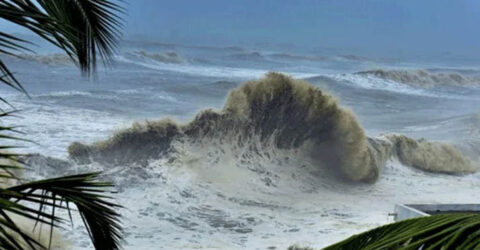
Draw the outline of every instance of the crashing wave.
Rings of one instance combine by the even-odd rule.
[[[404,165],[414,167],[425,171],[432,172],[452,174],[472,173],[478,171],[478,166],[453,146],[439,142],[430,142],[424,139],[416,140],[403,135],[389,134],[387,135],[383,135],[376,138],[370,138],[371,145],[373,145],[380,152],[383,157],[395,157]]]
[[[423,70],[390,70],[377,69],[377,70],[362,71],[354,74],[360,75],[371,76],[383,79],[397,82],[413,86],[422,87],[447,86],[474,86],[479,84],[478,79],[472,78],[458,73],[452,72],[439,72],[435,73]]]
[[[270,73],[261,80],[248,82],[230,92],[223,110],[218,112],[210,110],[203,111],[192,121],[186,124],[179,124],[170,120],[142,123],[135,123],[132,127],[119,132],[109,139],[89,145],[74,142],[69,148],[70,157],[80,163],[100,162],[104,164],[119,165],[137,163],[146,165],[150,159],[157,159],[174,155],[179,152],[175,145],[178,141],[201,145],[200,148],[215,148],[214,143],[220,144],[220,151],[230,150],[240,163],[244,160],[239,157],[247,151],[251,155],[265,155],[269,157],[272,149],[278,152],[289,152],[309,158],[315,167],[351,181],[375,181],[389,158],[396,156],[403,164],[428,171],[450,173],[466,173],[477,171],[472,162],[454,148],[445,144],[416,140],[398,135],[391,135],[374,138],[368,138],[352,112],[339,106],[337,100],[323,91],[303,81],[293,79],[278,73]]]

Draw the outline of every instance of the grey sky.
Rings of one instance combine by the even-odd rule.
[[[362,51],[366,53],[412,53],[416,54],[447,53],[466,55],[480,55],[480,1],[476,0],[127,0],[128,15],[125,30],[126,37],[130,39],[153,39],[165,42],[179,42],[191,44],[214,45],[239,45],[278,44],[300,48],[335,48]],[[0,28],[9,31],[16,30],[0,22]]]

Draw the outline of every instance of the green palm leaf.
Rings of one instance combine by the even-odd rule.
[[[60,218],[56,212],[59,209],[67,210],[71,221],[71,204],[75,206],[83,221],[96,249],[118,249],[121,236],[121,227],[119,221],[119,214],[115,211],[119,206],[111,202],[109,196],[104,194],[111,187],[110,183],[96,181],[98,173],[70,176],[44,180],[12,186],[10,180],[21,181],[16,172],[24,163],[18,158],[22,155],[7,151],[16,147],[7,143],[0,146],[0,180],[5,182],[0,185],[0,248],[17,250],[32,249],[46,249],[51,247],[43,245],[28,232],[24,232],[15,222],[14,215],[19,216],[50,227],[50,244],[53,228],[66,221]],[[120,15],[124,10],[117,4],[109,0],[0,0],[0,19],[14,23],[27,29],[63,50],[80,68],[83,73],[89,76],[96,71],[98,54],[105,64],[109,65],[120,36],[121,20]],[[20,52],[30,51],[28,47],[30,43],[15,36],[0,31],[0,54],[15,56]],[[0,58],[0,82],[26,94],[28,93]],[[14,135],[19,132],[13,127],[0,125],[0,140],[24,140]],[[12,112],[5,112],[1,108],[0,118],[10,116]],[[0,97],[0,101],[9,104],[6,100]]]
[[[102,0],[64,0],[60,1],[44,0],[38,0],[39,3],[48,15],[55,20],[55,27],[58,32],[56,39],[58,43],[65,48],[70,55],[75,55],[75,58],[83,72],[89,74],[96,69],[97,53],[101,56],[103,62],[110,63],[112,54],[116,49],[116,45],[120,37],[120,29],[122,25],[120,21],[119,13],[123,13],[123,9],[117,4],[110,1]]]
[[[119,206],[109,201],[110,197],[104,194],[107,192],[105,188],[112,187],[112,183],[101,182],[95,181],[99,173],[84,174],[50,179],[38,181],[16,186],[6,189],[4,193],[0,193],[2,198],[16,202],[23,201],[39,205],[39,209],[30,213],[35,216],[44,223],[46,222],[53,226],[56,222],[61,220],[55,214],[55,209],[66,209],[70,215],[71,212],[70,204],[74,204],[83,220],[96,249],[118,249],[121,237],[121,228],[119,220],[119,214],[115,211]],[[45,208],[50,208],[51,212],[50,216],[45,217]]]
[[[476,214],[444,214],[440,215],[430,216],[411,219],[379,227],[361,234],[353,236],[341,242],[335,244],[323,249],[328,250],[363,249],[367,250],[380,249],[473,249],[477,249],[480,245],[480,215]]]
[[[123,7],[109,0],[39,0],[35,3],[30,0],[0,0],[0,18],[11,22],[30,30],[42,38],[55,45],[67,53],[80,68],[82,72],[88,75],[95,72],[97,64],[97,54],[99,54],[103,62],[110,65],[112,56],[116,50],[116,46],[121,35],[120,29],[122,25],[120,16],[123,12]],[[28,42],[12,35],[0,31],[0,53],[14,55],[19,51],[30,51],[27,47]],[[1,82],[26,93],[14,75],[0,59]]]
[[[110,196],[105,194],[113,184],[109,183],[96,181],[99,173],[84,174],[50,179],[27,183],[6,188],[0,188],[0,248],[17,250],[32,249],[48,249],[28,232],[24,232],[9,215],[16,215],[44,225],[51,226],[50,232],[64,222],[55,212],[58,208],[67,210],[71,221],[71,204],[75,205],[77,211],[82,218],[93,244],[96,249],[119,249],[121,234],[120,215],[114,210],[121,207],[110,201]],[[12,179],[20,181],[15,171],[22,168],[21,154],[12,153],[4,150],[15,148],[15,146],[0,146],[0,180],[7,180]],[[0,126],[0,139],[7,140],[22,140],[12,134],[18,132],[12,127]],[[1,113],[0,117],[8,116],[10,113]]]

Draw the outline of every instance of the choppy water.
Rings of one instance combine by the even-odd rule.
[[[4,122],[24,125],[23,130],[39,144],[31,144],[25,151],[63,159],[67,158],[66,148],[74,141],[89,143],[108,138],[114,131],[130,126],[133,121],[170,117],[180,121],[188,121],[201,110],[207,108],[222,109],[228,92],[244,82],[261,77],[268,71],[278,71],[306,80],[337,97],[341,105],[353,110],[369,136],[392,132],[448,142],[457,146],[473,157],[477,156],[480,137],[480,91],[475,80],[480,73],[472,66],[446,65],[442,62],[415,65],[408,63],[350,56],[328,56],[276,51],[262,51],[233,47],[220,48],[183,46],[153,43],[131,42],[124,45],[113,68],[100,70],[96,81],[82,79],[76,69],[60,56],[45,55],[30,57],[26,60],[5,58],[30,93],[31,99],[2,87],[0,91],[15,107],[23,110],[19,116]],[[478,175],[450,176],[429,173],[403,166],[394,159],[388,162],[380,178],[373,184],[345,184],[325,178],[322,172],[312,168],[308,158],[290,151],[284,152],[265,149],[262,154],[250,154],[247,161],[236,161],[238,152],[223,151],[223,147],[200,148],[188,143],[176,144],[177,158],[174,162],[164,158],[150,160],[147,164],[108,166],[97,163],[65,169],[53,166],[39,166],[34,177],[43,177],[89,170],[103,170],[118,186],[117,200],[125,207],[121,212],[125,220],[126,249],[268,249],[283,249],[294,243],[318,247],[337,241],[351,234],[385,223],[395,203],[408,202],[474,202],[479,186]],[[88,246],[87,234],[79,229],[66,236],[78,250]],[[379,68],[387,71],[397,67],[407,71],[408,77],[356,73]],[[458,84],[454,77],[451,84],[443,77],[438,85],[433,81],[446,72],[458,74],[472,84]],[[428,79],[424,80],[415,75],[420,68],[429,72]],[[417,84],[428,80],[428,87]]]

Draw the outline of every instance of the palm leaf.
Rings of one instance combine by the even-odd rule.
[[[109,197],[104,195],[105,189],[111,187],[110,183],[99,182],[95,180],[99,173],[86,174],[43,180],[24,184],[0,190],[0,247],[7,249],[24,250],[26,245],[31,249],[42,249],[47,248],[19,228],[6,212],[13,214],[50,226],[51,230],[63,221],[55,213],[55,209],[66,209],[71,217],[70,202],[75,205],[84,222],[88,232],[96,249],[118,249],[121,236],[121,228],[119,222],[119,214],[113,210],[120,206],[108,201]],[[11,171],[19,168],[24,163],[19,159],[23,155],[0,150],[0,158],[2,162],[0,166],[2,172],[0,179],[18,179],[17,175]],[[19,140],[18,137],[0,133],[0,138],[15,140]],[[0,131],[15,132],[15,128],[0,126]],[[2,146],[4,150],[15,146]],[[48,207],[53,213],[45,212]],[[18,202],[28,202],[25,205]],[[39,208],[34,208],[35,203]],[[19,237],[22,241],[19,244]]]
[[[49,225],[53,228],[55,222],[59,222],[60,220],[48,213],[15,203],[3,198],[0,198],[0,246],[3,249],[22,250],[27,249],[46,249],[45,247],[28,233],[23,231],[6,212],[10,212],[10,214],[18,215],[22,217],[48,225]],[[1,189],[0,193],[12,193],[3,189]]]
[[[18,216],[45,224],[53,226],[56,222],[60,222],[59,218],[55,217],[50,214],[46,213],[42,210],[35,209],[24,205],[13,202],[8,198],[15,197],[22,197],[17,193],[4,188],[0,188],[0,249],[7,249],[17,250],[30,249],[47,249],[27,232],[19,228],[9,214]],[[0,147],[0,180],[2,180],[1,187],[9,185],[8,181],[12,179],[18,181],[19,179],[16,171],[22,168],[23,163],[20,159],[21,154],[12,153],[7,150],[17,148],[17,146],[9,145],[4,145]],[[0,139],[4,140],[24,140],[12,135],[19,132],[14,127],[0,126]],[[2,112],[0,117],[10,116],[13,112]]]
[[[71,204],[75,205],[76,211],[80,214],[95,248],[108,250],[119,249],[121,234],[120,216],[115,210],[121,207],[110,201],[107,191],[113,184],[97,181],[98,173],[84,174],[50,179],[27,183],[7,188],[0,188],[0,249],[22,250],[27,249],[49,249],[50,247],[44,246],[28,233],[19,228],[9,214],[16,215],[50,227],[50,244],[52,240],[53,228],[64,222],[54,211],[61,209],[67,210],[71,221]],[[25,163],[19,158],[22,154],[11,153],[5,150],[13,148],[16,146],[0,146],[0,180],[13,179],[21,181],[12,170],[17,170]],[[7,140],[22,140],[11,133],[18,133],[14,127],[0,126],[0,139]],[[0,113],[0,117],[7,116],[11,113]]]
[[[13,149],[20,147],[13,145],[7,145],[3,144],[5,145],[0,146],[0,180],[11,179],[18,179],[18,176],[13,171],[17,170],[22,168],[23,163],[19,158],[22,154],[13,153],[8,150]],[[4,141],[29,141],[16,136],[14,135],[16,134],[22,133],[14,127],[0,125],[0,139]],[[10,116],[14,111],[9,112],[0,112],[0,118]]]
[[[30,0],[0,0],[0,18],[11,22],[30,30],[42,38],[55,45],[67,53],[86,75],[96,72],[98,53],[104,63],[110,64],[121,34],[120,29],[122,25],[120,16],[123,12],[123,7],[109,0],[37,0],[35,4]],[[26,46],[28,42],[15,36],[0,32],[0,53],[14,55],[19,51],[29,50]],[[1,82],[26,93],[14,75],[0,59]]]
[[[343,241],[323,249],[328,250],[361,249],[369,250],[378,249],[477,249],[480,245],[480,215],[476,214],[443,214],[417,218],[402,221],[384,226],[379,227],[361,234],[353,236]]]
[[[71,213],[70,204],[74,204],[82,219],[96,249],[118,249],[121,236],[121,228],[119,222],[119,215],[114,209],[120,207],[109,201],[109,197],[104,194],[111,184],[95,181],[99,173],[92,173],[38,181],[7,188],[0,188],[0,248],[17,250],[30,249],[47,249],[42,244],[18,227],[11,215],[17,215],[50,226],[50,244],[52,235],[52,230],[65,220],[59,219],[57,209],[67,209],[71,221]],[[80,68],[85,75],[95,73],[97,65],[97,54],[99,54],[103,62],[108,65],[116,48],[120,35],[121,19],[119,15],[123,13],[123,9],[117,4],[108,0],[38,0],[34,2],[30,0],[0,0],[0,19],[11,22],[30,30],[37,35],[63,50]],[[7,151],[15,146],[6,145],[0,147],[0,179],[13,179],[21,181],[13,170],[18,169],[23,163],[19,158],[20,154],[11,153]],[[29,42],[0,31],[0,54],[16,56],[19,51],[28,51]],[[26,94],[28,94],[7,66],[0,59],[0,82]],[[12,133],[19,133],[14,127],[0,126],[0,140],[23,140]],[[11,112],[2,112],[0,117],[10,116]],[[0,97],[0,102],[9,103]],[[38,208],[31,208],[36,204]]]
[[[1,193],[0,197],[6,200],[17,202],[24,201],[30,204],[35,204],[39,205],[39,209],[31,209],[29,215],[36,216],[36,221],[42,222],[52,226],[56,226],[56,222],[61,221],[55,213],[56,209],[66,209],[70,215],[71,212],[70,203],[75,205],[79,214],[83,220],[95,248],[108,250],[119,249],[121,234],[121,226],[119,221],[120,215],[114,210],[121,207],[109,201],[110,197],[104,194],[107,192],[105,188],[112,187],[112,183],[101,182],[97,181],[98,173],[85,174],[55,178],[33,182],[8,188]],[[51,209],[51,214],[46,214],[46,208]]]
[[[116,45],[120,39],[121,17],[118,15],[124,11],[119,5],[107,0],[38,0],[38,2],[49,16],[56,20],[56,29],[61,37],[56,40],[70,50],[66,53],[74,54],[78,63],[83,72],[89,74],[95,72],[98,52],[103,61],[107,64],[111,63],[111,58],[116,49]]]

